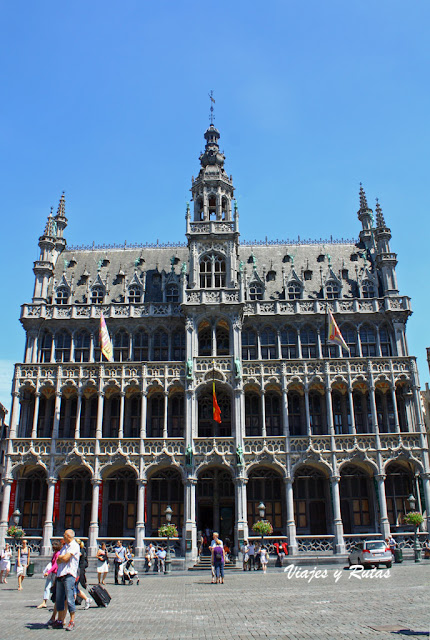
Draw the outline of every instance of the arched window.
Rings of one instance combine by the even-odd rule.
[[[283,330],[282,329],[280,334],[281,344],[281,357],[287,359],[295,359],[298,357],[297,350],[297,332],[293,329],[287,328]]]
[[[129,469],[119,469],[110,476],[105,479],[104,484],[107,495],[107,499],[105,503],[108,507],[107,530],[107,535],[110,537],[128,535],[134,531],[136,522],[137,488],[135,474]]]
[[[323,426],[322,399],[320,394],[317,392],[309,392],[309,405],[310,417],[311,431],[313,435],[322,435],[325,430]]]
[[[257,360],[257,335],[255,331],[251,329],[244,329],[242,332],[242,360]]]
[[[219,324],[216,328],[216,338],[217,352],[217,356],[224,356],[230,354],[229,336],[229,332],[228,327],[221,325],[223,324]]]
[[[165,511],[169,504],[173,512],[172,517],[172,522],[176,527],[180,536],[182,531],[183,522],[184,494],[183,484],[179,472],[173,469],[165,469],[150,478],[148,485],[149,498],[148,503],[150,514],[149,522],[151,527],[152,535],[158,535],[158,531],[162,524],[166,524]]]
[[[265,412],[266,432],[267,436],[278,436],[282,435],[283,428],[282,423],[282,419],[281,398],[276,392],[270,391],[264,395],[265,405]]]
[[[60,439],[65,438],[74,438],[77,409],[77,397],[66,398],[66,397],[62,395],[60,409],[60,417],[58,431],[58,436]]]
[[[372,430],[372,418],[368,394],[364,394],[358,391],[354,391],[353,395],[354,413],[356,429],[357,433],[370,433]]]
[[[301,297],[301,286],[297,283],[289,283],[287,291],[289,300],[293,300],[300,299]]]
[[[169,398],[168,411],[168,437],[176,438],[180,438],[184,436],[185,420],[185,414],[184,395],[177,393]]]
[[[335,358],[339,357],[339,346],[329,341],[326,337],[326,329],[324,326],[320,331],[320,337],[323,357],[330,358]],[[341,350],[341,356],[343,356],[343,347]]]
[[[105,398],[104,406],[103,427],[103,438],[118,438],[120,417],[120,397],[118,393],[116,393],[108,398]]]
[[[124,432],[124,437],[129,438],[134,438],[138,437],[140,429],[141,405],[141,399],[140,394],[134,393],[129,397],[125,397],[125,409]]]
[[[55,399],[55,395],[53,394],[48,397],[42,394],[40,398],[37,429],[37,438],[48,438],[52,437],[53,422],[54,418]]]
[[[317,340],[316,337],[316,333],[313,328],[309,327],[303,327],[300,331],[300,335],[302,355],[303,358],[317,358],[317,348],[316,344]]]
[[[350,430],[351,421],[349,409],[349,404],[347,401],[346,395],[342,395],[339,391],[332,391],[332,405],[334,429],[336,434],[348,434]]]
[[[210,394],[206,392],[201,395],[198,400],[198,437],[231,437],[231,397],[221,389],[216,386],[216,391],[217,401],[221,411],[221,423],[215,422],[213,418],[213,404],[212,387]]]
[[[153,361],[168,361],[168,335],[164,330],[159,330],[154,333],[153,338]]]
[[[92,287],[91,294],[91,303],[94,304],[102,304],[104,300],[105,290],[101,285],[95,285]]]
[[[74,349],[74,361],[79,363],[80,362],[89,362],[90,352],[90,348],[91,338],[89,333],[85,330],[82,330],[75,334],[74,341],[75,348]]]
[[[205,289],[225,287],[226,271],[226,267],[225,260],[219,255],[214,253],[212,254],[203,256],[200,261],[200,288]]]
[[[185,333],[183,329],[174,332],[172,336],[172,359],[175,361],[185,361]]]
[[[400,430],[402,432],[408,432],[409,430],[407,412],[407,400],[409,393],[408,389],[401,386],[396,386],[396,398],[398,415]]]
[[[129,350],[130,338],[128,332],[123,329],[118,330],[114,337],[114,360],[118,362],[126,362],[129,358]]]
[[[40,341],[40,362],[44,363],[50,362],[51,360],[52,345],[53,339],[52,333],[48,331],[43,331]]]
[[[41,470],[37,469],[29,473],[24,477],[18,481],[19,485],[19,497],[20,509],[22,513],[22,526],[25,530],[27,534],[34,535],[41,534],[45,518],[47,493],[47,483],[45,473]]]
[[[275,331],[270,328],[266,328],[261,332],[260,336],[261,358],[264,359],[277,359],[277,336]]]
[[[222,219],[225,220],[228,218],[228,201],[226,196],[223,196],[222,199],[221,203],[222,205]]]
[[[360,329],[360,336],[362,355],[364,357],[376,357],[376,335],[374,327],[367,325],[363,325]]]
[[[283,535],[284,513],[284,507],[285,503],[284,494],[284,489],[282,479],[276,471],[271,469],[259,467],[253,471],[251,471],[247,485],[247,510],[249,531],[252,532],[252,527],[256,521],[260,520],[258,505],[262,502],[266,505],[266,517],[272,524],[274,535]]]
[[[98,409],[98,401],[97,394],[93,393],[92,395],[83,395],[82,400],[80,424],[80,438],[94,438],[96,434],[97,417]]]
[[[167,286],[166,291],[166,302],[171,303],[175,303],[179,302],[179,290],[177,286],[173,284]]]
[[[380,345],[381,351],[381,356],[388,357],[392,355],[392,351],[390,337],[389,329],[385,326],[381,326],[379,330]]]
[[[79,470],[64,478],[61,482],[63,491],[65,512],[64,525],[64,529],[73,529],[77,535],[87,536],[90,522],[92,497],[92,489],[90,475],[88,471],[84,470]]]
[[[288,395],[288,406],[289,428],[291,436],[299,436],[305,434],[304,421],[302,418],[302,403],[300,395],[296,392],[289,392]]]
[[[261,423],[260,400],[259,395],[254,392],[249,392],[245,394],[245,433],[247,437],[254,436],[262,436]]]
[[[356,328],[350,325],[342,325],[341,330],[342,335],[349,348],[350,352],[350,357],[358,357],[357,338],[357,332]]]
[[[304,466],[297,470],[294,479],[293,488],[295,521],[299,534],[322,535],[327,535],[327,522],[326,505],[330,502],[327,499],[328,479],[320,472],[316,469],[309,466]]]
[[[208,199],[209,215],[210,220],[211,218],[215,219],[216,215],[216,197],[215,195],[211,195]]]
[[[252,284],[249,288],[249,299],[252,301],[259,300],[263,300],[263,289],[261,285],[256,284]]]
[[[403,466],[396,463],[390,463],[386,469],[385,490],[386,494],[388,517],[391,526],[400,526],[404,524],[404,516],[410,510],[408,502],[408,498],[413,492],[413,478],[411,472]]]
[[[376,297],[375,294],[375,288],[373,283],[369,280],[364,280],[361,287],[362,293],[362,297],[365,298],[372,298]]]
[[[339,285],[335,282],[333,281],[329,281],[326,285],[325,290],[326,288],[326,298],[329,299],[338,299],[340,296],[340,289]]]
[[[370,513],[369,488],[369,477],[363,470],[354,465],[347,465],[342,468],[340,476],[340,491],[342,520],[345,532],[352,534],[369,527],[371,523]]]
[[[70,293],[68,288],[64,286],[58,286],[56,290],[56,296],[55,301],[57,305],[66,305],[68,302],[69,297]]]
[[[135,284],[134,284],[129,287],[128,291],[128,295],[129,303],[138,304],[142,302],[142,289],[139,285]]]
[[[35,397],[33,391],[26,390],[21,394],[20,403],[19,430],[18,436],[23,438],[27,437],[31,437],[34,413],[34,409]],[[1,434],[1,428],[0,430],[0,436]]]
[[[164,408],[165,400],[164,395],[157,393],[150,397],[149,402],[149,437],[154,438],[163,438],[164,414]]]
[[[55,334],[55,358],[56,362],[70,362],[71,342],[71,336],[69,332],[63,330]]]
[[[133,344],[133,360],[139,362],[148,360],[148,334],[142,329],[137,331],[134,335]]]
[[[209,324],[205,322],[200,325],[198,337],[199,341],[199,356],[212,356],[212,332],[211,328]]]

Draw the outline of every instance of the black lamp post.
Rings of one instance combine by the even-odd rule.
[[[418,537],[417,532],[418,534],[418,525],[414,525],[414,560],[416,563],[421,561],[421,549],[419,545]],[[416,505],[416,500],[412,493],[408,498],[409,507],[410,511],[415,511]]]
[[[266,508],[264,503],[262,502],[261,501],[258,507],[259,513],[259,515],[261,520],[264,520]],[[261,534],[261,547],[263,546],[263,542],[264,534]]]
[[[166,559],[165,563],[166,567],[165,569],[166,573],[170,573],[171,571],[171,556],[170,551],[169,536],[167,536],[167,548]],[[168,526],[169,524],[170,526],[172,517],[173,511],[170,506],[168,506],[165,511],[166,520]]]
[[[19,509],[17,509],[13,512],[12,516],[13,524],[16,526],[18,526],[21,518],[21,513]]]

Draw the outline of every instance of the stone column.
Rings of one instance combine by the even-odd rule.
[[[289,555],[297,555],[298,549],[296,538],[296,526],[294,516],[293,482],[292,478],[289,477],[284,479],[286,495],[286,504],[287,526],[288,545],[289,549]]]
[[[103,421],[104,399],[104,393],[100,391],[98,393],[97,422],[96,423],[96,438],[98,439],[102,438],[102,425]]]
[[[146,479],[137,479],[137,486],[138,490],[137,501],[137,515],[135,533],[135,552],[138,557],[143,557],[145,548],[144,540],[145,536],[144,506],[145,503]]]
[[[11,490],[13,479],[8,477],[4,479],[3,484],[3,498],[1,506],[0,529],[0,548],[4,548],[4,546],[8,525],[8,519],[10,502]]]
[[[41,552],[41,554],[46,556],[52,553],[51,540],[53,533],[53,512],[54,506],[55,486],[57,482],[57,478],[51,477],[47,479],[48,486],[46,506],[46,515],[43,530]]]
[[[119,423],[118,438],[121,439],[124,437],[124,416],[125,396],[125,392],[121,390],[120,395],[120,408]]]
[[[307,433],[308,437],[312,435],[311,430],[310,414],[309,397],[309,390],[307,385],[306,385],[304,390],[305,404],[305,413],[306,421]]]
[[[99,535],[98,509],[99,501],[99,490],[102,480],[94,478],[91,480],[92,486],[92,495],[91,516],[91,520],[89,529],[88,548],[88,552],[91,557],[95,556],[97,552],[97,539]]]
[[[163,438],[167,438],[168,436],[168,392],[164,392],[164,406],[163,427]]]
[[[261,394],[261,405],[260,410],[261,410],[262,430],[262,436],[266,438],[266,430],[265,401],[265,393],[264,389],[262,389]]]
[[[334,436],[333,412],[332,403],[331,387],[328,383],[325,388],[326,403],[327,423],[328,430],[328,434]]]
[[[31,438],[36,440],[37,436],[37,427],[39,411],[40,396],[40,392],[36,392],[35,395],[35,400],[34,409],[33,420]]]
[[[12,395],[13,396],[11,416],[10,417],[10,423],[9,436],[11,439],[16,437],[16,429],[18,424],[20,408],[20,394],[18,391],[14,391]]]
[[[196,511],[196,492],[197,478],[193,476],[188,476],[184,488],[184,514],[185,530],[183,535],[185,542],[185,551],[186,565],[190,565],[195,563],[197,559],[197,534]]]
[[[142,391],[141,405],[140,412],[140,436],[143,441],[146,437],[146,412],[148,400],[148,394],[146,391]]]
[[[288,389],[284,387],[282,390],[282,397],[283,401],[282,405],[283,421],[283,435],[287,437],[290,435],[289,430],[289,426],[288,403]]]
[[[348,398],[350,415],[351,423],[351,431],[354,436],[356,435],[355,415],[354,410],[353,393],[353,389],[352,387],[348,387]]]
[[[80,436],[80,423],[81,419],[82,401],[82,391],[80,390],[77,395],[77,409],[76,413],[75,430],[74,438],[79,440]]]
[[[343,534],[343,525],[341,517],[339,484],[340,476],[330,476],[331,490],[332,490],[333,510],[334,538],[334,552],[338,554],[347,552],[346,551]]]
[[[235,485],[235,509],[236,513],[235,532],[235,555],[237,555],[241,548],[244,540],[248,538],[247,503],[247,492],[246,485],[248,480],[245,476],[241,475],[234,479]]]
[[[397,401],[395,389],[395,385],[393,382],[390,386],[390,391],[392,398],[393,407],[395,424],[395,431],[400,434],[400,427],[398,413]]]
[[[55,394],[54,417],[52,431],[52,438],[54,439],[58,438],[58,436],[60,417],[61,402],[62,394],[58,390]]]
[[[385,480],[386,476],[383,474],[375,474],[375,478],[377,482],[379,498],[380,518],[380,530],[383,536],[384,540],[390,535],[390,526],[388,518],[386,499],[385,486]]]

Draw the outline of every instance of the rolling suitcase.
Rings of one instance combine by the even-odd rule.
[[[105,588],[100,585],[93,585],[89,590],[90,595],[91,595],[96,603],[98,607],[107,607],[111,601],[111,597]]]

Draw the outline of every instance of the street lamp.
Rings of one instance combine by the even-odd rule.
[[[260,502],[259,507],[258,505],[259,515],[261,520],[264,520],[266,508],[264,503],[262,502]],[[261,550],[263,547],[264,534],[262,533],[261,533]]]
[[[416,523],[414,526],[414,559],[416,563],[421,561],[421,550],[419,544],[417,532],[418,532],[418,526]],[[416,504],[416,500],[413,494],[410,494],[407,500],[409,504],[409,508],[411,512],[415,510]]]
[[[170,573],[171,571],[171,557],[170,550],[169,537],[167,534],[167,548],[166,559],[165,563],[166,567],[165,569],[166,573]],[[172,517],[173,512],[172,507],[168,506],[165,511],[165,515],[167,523],[167,525],[170,525]]]
[[[12,517],[12,519],[15,526],[18,526],[21,518],[21,513],[19,509],[17,509],[13,512]]]

